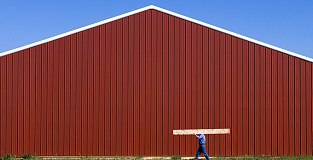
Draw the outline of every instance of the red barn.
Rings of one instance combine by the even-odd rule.
[[[312,59],[240,35],[154,6],[149,6],[144,8],[41,41],[0,54],[0,154],[26,154],[70,156],[84,155],[105,156],[156,156],[169,155],[194,156],[197,148],[197,139],[193,136],[173,136],[172,131],[176,129],[231,128],[231,135],[207,135],[207,150],[210,156],[271,155],[312,155]]]

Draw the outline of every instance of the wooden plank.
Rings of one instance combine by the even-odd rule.
[[[173,130],[173,135],[187,135],[202,134],[230,134],[230,129],[187,129],[185,130]]]

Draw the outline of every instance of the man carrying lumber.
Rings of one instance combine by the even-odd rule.
[[[198,138],[199,142],[199,147],[196,155],[195,160],[197,160],[201,153],[203,153],[207,160],[210,160],[208,155],[205,149],[205,142],[206,142],[204,134],[200,134],[200,136],[197,136],[197,134],[194,135]]]

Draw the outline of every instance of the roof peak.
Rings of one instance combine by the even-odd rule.
[[[45,43],[76,33],[82,31],[101,25],[107,23],[138,13],[151,9],[153,9],[173,16],[192,22],[212,29],[228,34],[241,39],[246,40],[259,45],[270,48],[277,51],[296,57],[313,63],[313,59],[284,49],[265,43],[245,36],[226,30],[206,23],[174,12],[158,7],[154,5],[150,5],[145,7],[144,7],[124,14],[107,19],[87,26],[80,28],[49,38],[33,43],[20,47],[7,51],[0,53],[0,57],[13,53],[26,49]]]

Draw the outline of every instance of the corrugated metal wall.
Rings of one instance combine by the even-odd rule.
[[[149,10],[144,12],[106,24],[0,58],[0,99],[1,109],[0,146],[1,154],[73,155],[133,155],[152,156],[170,155],[195,156],[197,148],[197,140],[195,136],[172,136],[172,129],[231,128],[231,135],[207,135],[207,150],[210,156],[233,155],[312,155],[312,63],[260,46],[154,10]]]

